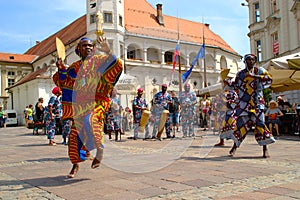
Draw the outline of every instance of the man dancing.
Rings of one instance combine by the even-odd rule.
[[[91,150],[97,149],[96,157],[94,159],[91,166],[93,168],[99,167],[103,154],[103,143],[104,139],[103,132],[103,119],[105,114],[108,110],[110,105],[110,100],[109,96],[122,71],[122,62],[113,55],[111,51],[108,43],[105,37],[100,36],[96,39],[99,46],[98,50],[108,54],[106,55],[95,55],[96,48],[92,40],[87,38],[82,38],[77,45],[75,52],[81,59],[71,64],[67,70],[61,59],[57,61],[58,72],[54,75],[53,79],[56,85],[62,89],[62,105],[63,113],[62,120],[66,119],[70,119],[73,121],[69,137],[68,150],[70,161],[72,162],[73,166],[68,176],[69,178],[73,178],[76,174],[79,168],[78,163],[85,160]]]
[[[237,91],[238,97],[237,103],[235,111],[236,118],[236,125],[233,132],[230,137],[234,140],[234,144],[232,148],[229,153],[232,157],[236,150],[240,145],[246,136],[248,132],[252,130],[252,126],[255,128],[254,132],[256,140],[260,146],[263,146],[263,156],[264,158],[268,157],[267,149],[267,145],[276,141],[265,124],[264,109],[265,104],[262,90],[270,86],[272,82],[272,79],[269,73],[263,68],[254,66],[258,58],[253,54],[246,54],[244,57],[245,69],[238,72],[232,86]]]

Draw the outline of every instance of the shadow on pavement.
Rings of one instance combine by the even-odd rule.
[[[45,146],[49,146],[49,144],[47,143],[38,143],[36,144],[29,144],[15,145],[18,147],[34,147],[37,146],[35,147]]]
[[[56,177],[51,177],[35,178],[31,179],[15,180],[8,180],[0,181],[0,185],[4,185],[15,186],[23,184],[20,182],[24,182],[31,185],[35,187],[54,187],[68,185],[84,181],[87,181],[91,179],[84,178],[78,179],[80,178],[75,178],[71,179],[66,177],[67,176],[54,176]],[[13,188],[7,187],[6,191],[13,191],[20,190],[24,190],[24,188],[22,187],[18,188],[14,187]]]
[[[200,145],[196,146],[191,146],[188,148],[222,148],[227,149],[232,147],[230,146],[219,146],[217,147],[213,145],[209,146],[205,146]]]
[[[62,157],[60,158],[44,158],[29,160],[24,160],[27,162],[45,162],[54,161],[56,162],[69,161],[69,158],[67,157]]]
[[[267,159],[260,156],[237,156],[231,157],[227,155],[226,156],[212,157],[206,157],[202,158],[198,157],[181,157],[180,159],[186,160],[199,161],[223,161],[237,159]]]

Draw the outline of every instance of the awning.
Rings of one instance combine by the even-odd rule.
[[[300,88],[300,52],[298,53],[293,54],[286,56],[280,57],[272,60],[266,63],[261,67],[263,67],[269,71],[269,72],[272,76],[273,81],[271,85],[271,89],[275,92],[280,92],[292,90],[299,90]]]
[[[126,74],[123,73],[120,77],[115,87],[118,91],[119,94],[136,94],[136,92],[138,85],[139,85],[138,80],[136,77]]]
[[[216,83],[218,84],[211,85],[207,87],[203,88],[199,90],[198,95],[202,96],[202,95],[206,94],[210,96],[213,96],[221,92],[222,92],[222,84],[220,83]]]

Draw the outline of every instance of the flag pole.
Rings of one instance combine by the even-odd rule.
[[[204,72],[203,70],[204,74],[203,76],[204,80],[204,88],[207,87],[207,81],[206,66],[206,61],[205,56],[204,54],[203,62]],[[202,32],[203,36],[202,34],[203,41],[204,46],[205,45],[205,41],[204,30],[204,21],[202,16],[202,26],[203,32],[202,30],[203,34]]]
[[[182,92],[182,78],[181,74],[182,74],[181,68],[180,57],[182,56],[178,55],[178,68],[179,66],[178,70],[179,68],[178,73],[179,71],[178,75],[179,77],[178,76],[179,80],[179,92]],[[177,38],[179,43],[180,37],[179,26],[179,22],[178,13],[177,15],[177,23],[178,33]]]

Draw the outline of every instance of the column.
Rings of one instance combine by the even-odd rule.
[[[143,61],[146,62],[147,62],[147,48],[144,48],[143,51]]]
[[[6,66],[2,66],[1,73],[1,96],[6,96],[5,87],[6,89],[6,80],[7,82],[6,77]]]
[[[164,58],[165,52],[166,51],[161,51],[161,64],[166,64],[165,61],[165,56]]]

